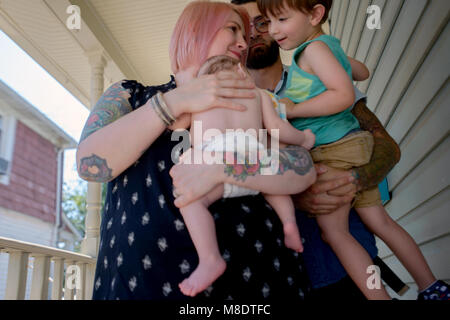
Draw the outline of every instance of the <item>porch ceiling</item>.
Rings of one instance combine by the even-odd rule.
[[[83,17],[90,28],[106,48],[114,44],[114,50],[109,50],[113,56],[119,54],[124,57],[129,65],[129,76],[148,84],[163,82],[169,79],[170,66],[168,54],[169,42],[173,28],[180,13],[189,1],[185,0],[172,0],[168,1],[154,0],[71,0],[71,2],[80,6],[82,12],[88,10],[97,18],[94,22],[88,15]]]
[[[137,80],[147,85],[163,83],[169,80],[170,66],[168,53],[171,34],[177,19],[184,7],[193,0],[0,0],[0,28],[69,91],[88,108],[90,107],[91,69],[88,56],[93,53],[103,52],[107,62],[104,73],[104,85],[105,89],[115,82],[125,78]],[[81,12],[81,28],[77,30],[69,30],[66,23],[70,15],[66,9],[71,5],[77,5]],[[290,64],[291,52],[281,52],[283,62]],[[229,0],[217,0],[216,1],[229,2]]]
[[[93,52],[104,52],[108,62],[105,71],[105,89],[114,82],[125,78],[138,80],[147,85],[169,81],[170,67],[168,53],[169,40],[176,20],[186,4],[193,0],[32,0],[0,0],[0,28],[89,109],[90,105],[91,70],[87,56]],[[65,24],[70,14],[65,11],[72,4],[81,7],[81,30],[69,30]]]

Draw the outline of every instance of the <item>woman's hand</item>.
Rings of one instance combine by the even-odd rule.
[[[350,171],[335,169],[322,164],[316,164],[317,180],[311,187],[304,192],[296,195],[292,197],[296,208],[300,210],[308,212],[315,215],[322,215],[331,213],[343,205],[350,203],[353,199],[357,191],[357,187],[353,182],[355,180]]]
[[[163,95],[167,105],[176,118],[183,113],[195,113],[218,107],[231,109],[241,111],[245,111],[247,107],[231,100],[231,98],[248,98],[250,99],[255,97],[255,85],[249,76],[231,71],[221,71],[216,74],[204,75],[198,77],[181,84],[175,89],[168,92]]]
[[[205,164],[202,159],[202,164],[194,164],[195,157],[193,152],[199,152],[199,157],[202,157],[202,151],[190,149],[182,155],[178,164],[177,164],[171,168],[170,173],[173,180],[174,194],[176,197],[174,204],[179,208],[183,207],[205,195],[216,186],[221,183],[223,183],[224,169],[224,165],[216,164]]]

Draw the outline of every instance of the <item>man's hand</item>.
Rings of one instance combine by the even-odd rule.
[[[316,183],[304,192],[292,197],[296,208],[300,210],[305,211],[315,215],[322,215],[331,213],[340,207],[345,204],[351,203],[357,191],[354,182],[355,179],[350,171],[335,169],[322,164],[316,164],[315,166],[317,174],[318,174]]]

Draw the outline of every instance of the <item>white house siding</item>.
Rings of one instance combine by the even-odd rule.
[[[0,236],[47,246],[54,246],[53,233],[53,225],[47,222],[44,222],[34,217],[9,210],[0,207]],[[4,299],[4,296],[6,288],[6,283],[8,264],[8,253],[0,253],[0,300]],[[28,271],[25,299],[29,299],[32,275],[32,261],[35,259],[30,259]]]
[[[335,0],[331,14],[331,34],[341,39],[342,44],[348,55],[366,63],[371,72],[371,78],[356,85],[368,94],[368,104],[400,146],[402,153],[401,160],[388,176],[389,188],[392,193],[392,200],[385,206],[388,212],[417,242],[436,277],[450,282],[450,208],[449,175],[450,153],[449,128],[450,112],[449,83],[450,32],[448,24],[450,8],[450,1],[444,0]],[[377,241],[380,256],[412,289],[399,299],[415,299],[417,295],[416,288],[412,278],[385,244],[381,241]],[[368,5],[378,5],[381,10],[381,29],[370,30],[366,25],[366,20],[369,16],[366,12]]]

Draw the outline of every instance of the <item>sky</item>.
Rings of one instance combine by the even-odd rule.
[[[4,33],[0,29],[0,79],[13,89],[26,100],[44,114],[76,141],[78,141],[89,112],[86,107],[79,102],[74,96],[63,87],[48,73],[17,45]],[[75,149],[65,151],[64,172],[64,181],[70,185],[75,185],[82,180],[77,175],[75,163]]]

